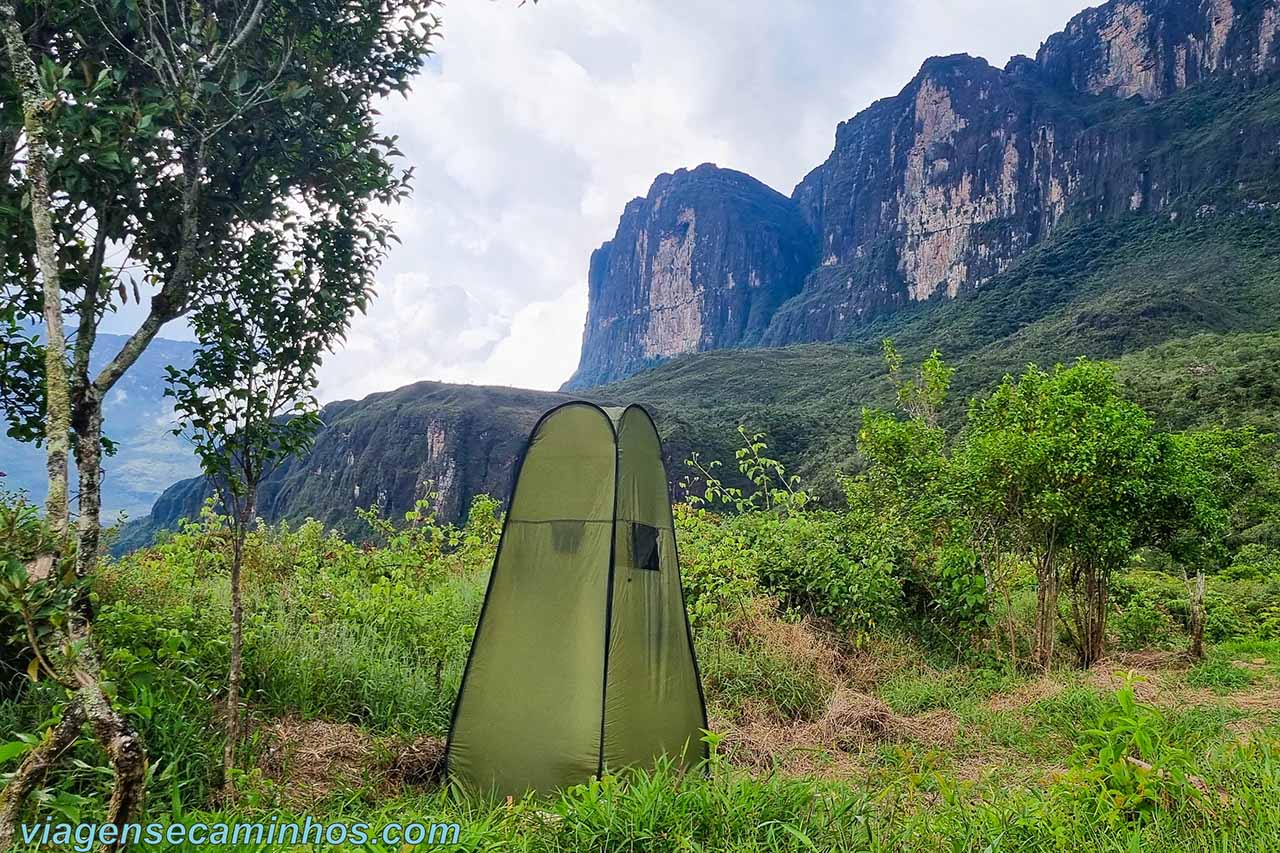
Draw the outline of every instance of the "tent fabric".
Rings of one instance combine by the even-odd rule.
[[[535,425],[518,469],[488,589],[453,714],[446,759],[449,776],[469,788],[516,795],[532,790],[545,793],[624,766],[650,766],[664,753],[689,766],[705,758],[706,711],[683,598],[668,487],[659,436],[649,412],[639,406],[607,409],[577,400],[549,411]]]

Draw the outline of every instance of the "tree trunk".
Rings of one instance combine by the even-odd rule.
[[[1205,577],[1203,569],[1198,569],[1194,580],[1189,580],[1188,585],[1190,608],[1190,625],[1191,633],[1189,649],[1189,654],[1193,659],[1200,660],[1204,658],[1205,609],[1204,605]]]
[[[77,696],[64,709],[62,719],[58,726],[48,731],[43,740],[27,754],[8,785],[0,795],[0,851],[7,851],[14,845],[15,835],[25,802],[33,790],[44,781],[49,771],[55,767],[65,752],[69,750],[79,736],[86,718],[82,703]]]
[[[140,738],[126,718],[115,710],[102,692],[95,677],[79,691],[91,726],[99,743],[104,747],[114,772],[115,783],[103,822],[120,826],[132,821],[140,811],[144,794],[147,765],[144,748]],[[119,845],[104,845],[104,850],[113,851],[119,849]]]
[[[45,430],[48,495],[46,503],[47,521],[64,546],[68,528],[68,454],[70,439],[70,400],[66,361],[66,346],[62,318],[62,297],[57,247],[52,223],[51,200],[47,169],[48,146],[43,115],[53,108],[53,101],[44,97],[30,50],[25,41],[12,2],[0,2],[0,24],[3,28],[12,71],[17,81],[23,108],[23,123],[27,147],[25,168],[30,187],[30,207],[36,242],[36,253],[43,286],[43,310],[47,341],[45,356],[46,390],[46,417]]]
[[[1081,665],[1086,668],[1101,660],[1105,653],[1105,627],[1107,600],[1107,585],[1105,573],[1093,566],[1087,566],[1084,571],[1084,587],[1081,611],[1083,619],[1080,626],[1081,656]]]
[[[83,579],[92,576],[96,568],[100,537],[101,488],[102,406],[103,399],[94,385],[90,384],[83,389],[81,397],[76,401],[75,424],[77,437],[76,462],[79,484],[76,576]]]
[[[256,484],[250,483],[237,519],[234,534],[231,574],[231,602],[230,661],[226,710],[226,742],[224,748],[223,773],[223,796],[229,801],[235,794],[233,775],[237,747],[240,736],[240,691],[242,668],[243,613],[241,579],[245,540],[255,512],[256,496]]]
[[[46,518],[64,544],[69,530],[68,457],[72,411],[62,314],[62,294],[48,178],[44,114],[55,105],[41,93],[35,65],[10,2],[0,2],[0,22],[22,98],[27,149],[26,173],[30,184],[31,212],[43,289],[43,308],[47,340],[45,364],[47,466],[49,481]],[[28,796],[75,740],[83,723],[89,721],[114,770],[116,783],[104,820],[120,826],[132,819],[140,807],[145,784],[146,760],[141,741],[128,721],[114,710],[100,688],[100,668],[92,646],[89,606],[83,595],[69,614],[68,632],[72,645],[80,649],[71,663],[79,686],[68,705],[63,720],[24,761],[0,798],[0,851],[8,847]],[[91,393],[86,410],[86,431],[79,435],[83,465],[79,464],[82,486],[77,575],[87,577],[95,566],[99,532],[101,396]]]
[[[1033,659],[1037,666],[1046,671],[1050,668],[1053,658],[1056,633],[1056,619],[1058,607],[1058,577],[1057,566],[1051,552],[1042,559],[1037,567],[1037,601],[1034,631],[1034,642]]]

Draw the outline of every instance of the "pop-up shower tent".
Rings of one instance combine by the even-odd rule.
[[[705,757],[706,712],[685,609],[674,540],[673,520],[659,437],[648,411],[638,406],[608,410],[588,402],[570,402],[549,411],[535,424],[518,471],[483,607],[453,714],[446,763],[450,777],[470,788],[516,795],[583,782],[607,768],[650,766],[664,753],[690,765]]]

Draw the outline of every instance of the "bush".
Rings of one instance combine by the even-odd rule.
[[[846,535],[843,519],[836,513],[816,510],[779,517],[765,514],[752,518],[762,586],[780,596],[787,607],[806,613],[827,618],[859,639],[875,626],[887,623],[900,611],[901,585],[887,556],[859,544]]]
[[[1165,734],[1165,721],[1156,708],[1136,702],[1131,682],[1115,691],[1113,700],[1105,705],[1090,727],[1082,732],[1072,759],[1072,771],[1062,784],[1069,795],[1076,797],[1099,818],[1112,825],[1126,819],[1149,817],[1168,798],[1175,797],[1181,800],[1198,797],[1200,793],[1188,780],[1190,758],[1185,751],[1170,744]]]
[[[1172,644],[1176,635],[1176,625],[1153,590],[1144,589],[1129,597],[1126,605],[1111,618],[1108,625],[1115,636],[1117,647],[1126,650],[1135,650],[1151,647],[1166,647]]]
[[[1250,543],[1241,547],[1235,555],[1232,562],[1222,573],[1223,578],[1235,580],[1252,580],[1263,579],[1280,580],[1280,551],[1259,543]]]

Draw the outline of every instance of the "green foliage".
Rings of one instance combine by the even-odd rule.
[[[1236,580],[1267,580],[1280,581],[1280,550],[1261,543],[1247,543],[1236,552],[1230,564],[1222,573],[1224,577]]]
[[[1248,670],[1235,664],[1227,657],[1219,653],[1211,653],[1208,659],[1198,664],[1189,671],[1186,677],[1187,683],[1192,686],[1210,688],[1218,692],[1227,692],[1244,688],[1254,681]]]
[[[1059,365],[1047,373],[1031,365],[1016,381],[1008,376],[990,396],[973,403],[963,437],[962,451],[974,505],[987,513],[998,514],[1017,528],[1017,536],[1039,555],[1060,547],[1082,562],[1099,562],[1112,567],[1136,548],[1142,527],[1133,507],[1143,505],[1159,455],[1159,446],[1153,439],[1153,423],[1138,406],[1121,398],[1112,366],[1081,360],[1070,366]]]
[[[735,510],[739,513],[753,511],[772,511],[781,512],[803,509],[810,499],[808,493],[801,489],[799,478],[788,474],[783,463],[766,455],[768,447],[763,433],[748,433],[744,426],[739,425],[738,431],[742,444],[735,452],[739,472],[754,489],[750,491],[727,485],[714,473],[722,464],[716,459],[704,465],[696,452],[686,462],[686,466],[694,470],[692,475],[679,484],[681,489],[689,494],[688,503],[695,508],[705,505],[718,506]]]
[[[720,515],[704,509],[695,509],[686,504],[679,504],[674,507],[675,528],[680,551],[681,574],[690,622],[694,629],[713,623],[724,614],[740,611],[747,602],[761,593],[756,565],[754,531],[739,522],[737,517]]]
[[[365,292],[392,235],[390,222],[374,205],[394,203],[406,194],[408,173],[396,167],[396,139],[377,133],[374,103],[394,91],[404,92],[429,50],[436,23],[429,0],[415,0],[392,8],[377,2],[275,2],[253,15],[249,0],[195,6],[173,0],[147,4],[58,2],[19,5],[19,21],[40,72],[40,86],[49,143],[54,235],[69,305],[80,312],[77,345],[89,346],[104,313],[150,299],[151,313],[140,339],[144,346],[161,323],[181,315],[198,302],[217,303],[243,281],[259,280],[265,251],[313,285],[320,301],[349,302],[348,291]],[[26,181],[5,150],[0,185],[0,292],[5,295],[0,333],[40,316],[39,280],[33,273],[34,236],[25,199]],[[22,376],[23,395],[0,392],[12,428],[28,439],[40,436],[40,379],[30,337],[9,334],[0,350],[6,377]],[[8,55],[0,63],[0,140],[19,139],[17,75],[8,72]],[[360,26],[334,28],[336,20],[360,20]]]
[[[895,612],[900,591],[889,562],[849,525],[843,514],[810,506],[810,497],[779,461],[764,455],[768,447],[763,436],[738,429],[745,446],[738,451],[738,470],[755,488],[750,493],[724,484],[714,473],[719,463],[704,465],[695,457],[687,461],[702,480],[703,498],[694,498],[690,504],[715,503],[738,512],[722,524],[729,541],[709,548],[706,556],[692,553],[694,605],[691,609],[699,621],[706,618],[708,605],[714,606],[718,597],[749,593],[754,585],[778,596],[786,609],[829,619],[858,638],[876,625],[889,620]],[[716,571],[722,580],[705,583],[707,565],[724,566],[727,558],[738,565],[731,572]],[[681,514],[696,529],[708,519],[701,509]],[[704,602],[704,592],[712,592],[713,599]]]
[[[1074,755],[1073,772],[1066,781],[1067,795],[1081,798],[1089,809],[1108,825],[1114,826],[1122,821],[1147,818],[1169,798],[1195,801],[1204,794],[1189,781],[1191,758],[1185,751],[1169,743],[1164,732],[1166,724],[1159,710],[1136,701],[1131,680],[1115,691],[1114,701],[1107,704],[1091,726],[1083,731]]]
[[[1131,595],[1123,606],[1118,606],[1110,622],[1110,629],[1114,634],[1117,646],[1124,650],[1167,647],[1173,643],[1177,627],[1170,615],[1162,606],[1158,596],[1150,591],[1144,590]]]

